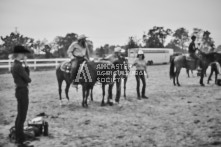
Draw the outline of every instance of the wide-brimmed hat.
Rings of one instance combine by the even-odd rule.
[[[138,55],[141,55],[145,53],[141,50],[139,50],[138,53]]]
[[[192,40],[196,39],[196,36],[193,35],[191,38]]]
[[[78,37],[77,39],[79,40],[89,38],[83,34],[79,36]]]
[[[14,48],[12,53],[14,54],[21,53],[32,53],[30,51],[23,46],[21,45],[16,45]]]
[[[126,50],[125,49],[121,49],[120,53],[121,51],[121,53],[125,53]]]
[[[119,47],[115,47],[114,50],[114,52],[121,52],[121,49],[123,49]]]

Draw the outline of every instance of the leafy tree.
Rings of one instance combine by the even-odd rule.
[[[1,40],[3,41],[3,50],[4,51],[0,52],[4,54],[3,58],[7,59],[9,54],[13,51],[14,46],[18,45],[22,45],[26,47],[28,49],[33,53],[33,50],[30,49],[33,47],[34,39],[24,36],[19,33],[16,33],[12,32],[11,34],[4,37],[1,36]],[[33,54],[30,54],[29,57],[33,57]]]
[[[213,40],[210,36],[211,33],[208,31],[204,31],[203,33],[202,42],[202,46],[204,51],[208,51],[212,44],[213,45],[214,45],[214,41]]]
[[[174,39],[170,41],[166,46],[166,48],[171,48],[175,51],[173,52],[186,53],[187,53],[187,50],[184,50],[180,48],[179,43],[177,39]]]
[[[73,42],[77,40],[77,34],[73,33],[67,33],[65,37],[59,36],[57,36],[54,40],[54,44],[56,45],[57,49],[57,53],[59,57],[67,57],[67,52],[68,48],[71,44]]]
[[[164,46],[165,40],[167,36],[172,34],[172,33],[171,29],[164,29],[163,27],[159,27],[155,26],[151,29],[150,29],[147,35],[145,33],[143,36],[143,42],[145,43],[145,47],[156,48],[163,48]]]
[[[185,47],[185,43],[189,41],[188,31],[184,28],[180,28],[178,29],[174,32],[173,36],[173,38],[174,36],[176,41],[173,41],[174,44],[175,42],[178,47],[179,45],[179,48],[183,50]]]
[[[196,42],[200,42],[203,34],[203,30],[199,28],[193,28],[193,31],[192,36],[195,35],[196,37]]]
[[[219,45],[216,49],[215,51],[220,52],[221,54],[221,45]]]
[[[124,48],[126,49],[126,55],[128,55],[128,49],[135,48],[139,48],[138,41],[134,38],[136,37],[131,37],[133,36],[129,37],[128,43],[127,44]]]

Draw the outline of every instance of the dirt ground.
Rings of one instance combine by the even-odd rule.
[[[30,85],[30,100],[27,120],[33,118],[39,113],[44,112],[49,115],[46,119],[49,123],[49,137],[42,136],[36,141],[29,143],[37,147],[87,147],[97,146],[106,147],[110,147],[114,146],[119,147],[123,146],[140,147],[214,147],[221,146],[221,87],[215,85],[213,80],[211,84],[204,87],[199,86],[199,77],[195,76],[188,77],[183,69],[180,78],[181,87],[177,87],[173,86],[172,82],[169,78],[169,65],[162,65],[158,66],[152,66],[148,67],[149,75],[149,79],[147,79],[147,86],[146,93],[149,98],[148,100],[137,100],[136,95],[136,82],[134,76],[130,74],[127,85],[127,98],[121,97],[120,105],[100,107],[102,93],[100,84],[94,88],[94,102],[89,102],[89,108],[82,108],[81,103],[82,99],[81,88],[77,91],[71,87],[70,92],[70,104],[64,98],[64,105],[60,107],[59,102],[57,83],[55,75],[55,71],[40,71],[31,73],[32,82]],[[16,106],[17,102],[14,96],[14,84],[11,74],[2,74],[0,77],[0,146],[7,147],[12,147],[16,146],[8,141],[9,128],[14,125],[16,114]]]

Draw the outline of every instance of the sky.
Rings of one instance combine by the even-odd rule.
[[[129,36],[134,36],[138,39],[141,39],[143,34],[155,26],[161,26],[175,30],[178,28],[183,27],[187,29],[191,35],[193,28],[200,28],[211,32],[211,37],[214,39],[216,47],[221,44],[221,0],[0,0],[0,36],[4,36],[8,35],[15,30],[16,26],[19,33],[37,40],[47,39],[49,42],[53,41],[56,36],[64,36],[68,33],[84,34],[89,37],[89,40],[93,41],[94,48],[102,46],[105,44],[114,45],[123,45],[127,44]]]

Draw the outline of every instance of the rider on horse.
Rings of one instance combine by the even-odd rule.
[[[86,60],[87,62],[89,59],[89,50],[87,44],[86,38],[88,38],[84,35],[80,35],[80,37],[79,35],[77,41],[73,42],[69,47],[67,51],[67,53],[68,55],[71,60],[70,63],[71,61],[71,74],[70,79],[73,80],[73,84],[78,84],[76,81],[75,83],[75,79],[77,75],[79,66],[80,64],[81,63]]]
[[[192,56],[193,60],[194,58],[196,62],[194,63],[196,63],[196,67],[198,67],[199,63],[199,59],[195,52],[197,51],[195,50],[198,50],[195,45],[196,36],[193,35],[191,38],[192,41],[189,46],[188,51],[191,58]]]

